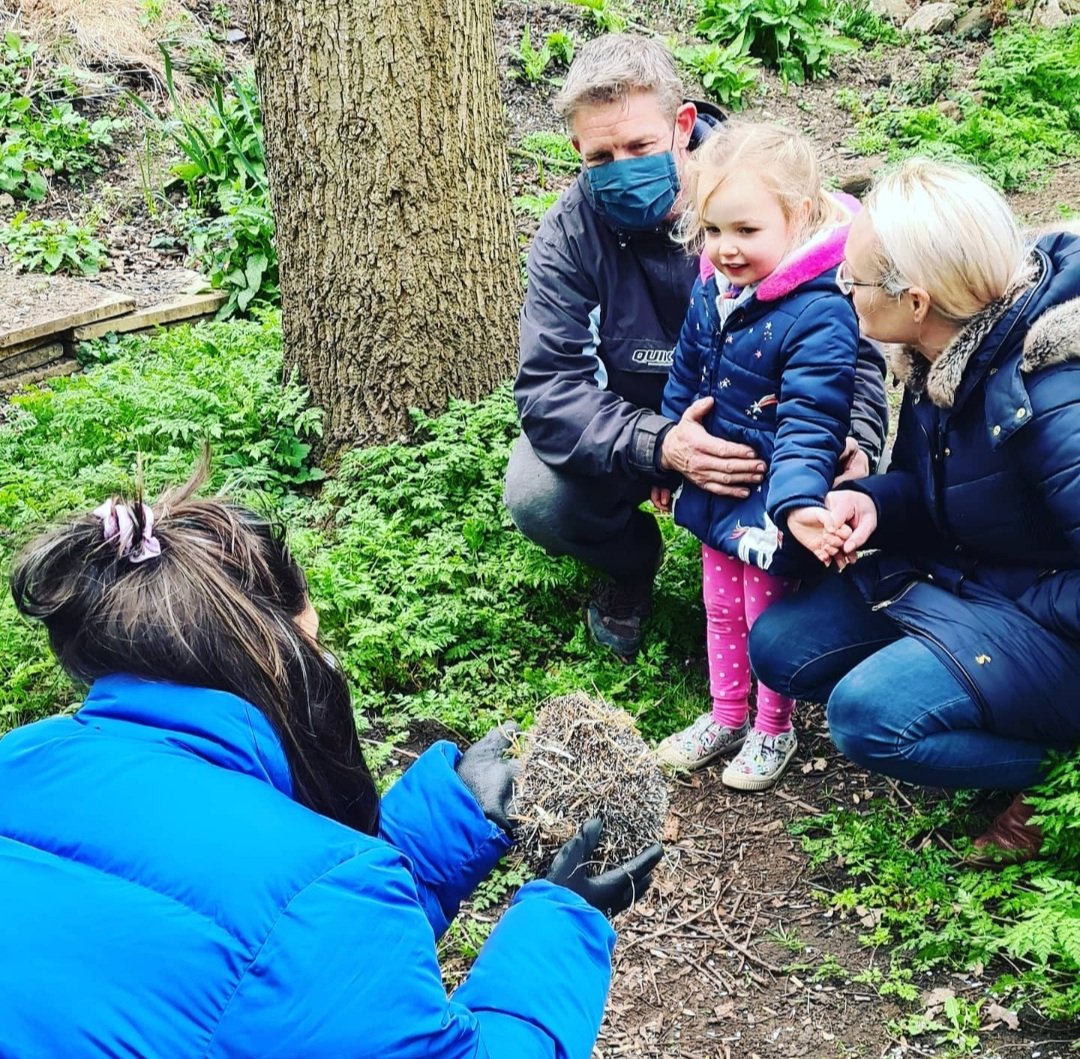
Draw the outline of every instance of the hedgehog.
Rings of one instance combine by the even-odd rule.
[[[594,873],[627,862],[662,836],[669,806],[668,785],[658,764],[627,712],[580,692],[547,699],[539,708],[534,725],[517,738],[520,772],[515,784],[514,814],[518,833],[518,848],[527,864],[539,875],[547,871],[556,852],[590,817],[601,816],[605,824],[594,858]]]

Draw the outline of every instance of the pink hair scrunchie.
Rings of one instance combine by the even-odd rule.
[[[103,525],[103,537],[105,541],[119,540],[119,558],[128,558],[131,563],[139,563],[161,555],[160,543],[153,535],[153,512],[149,505],[140,502],[143,527],[141,537],[136,544],[135,533],[137,524],[134,511],[129,505],[117,502],[110,498],[92,512],[93,516],[99,518]]]

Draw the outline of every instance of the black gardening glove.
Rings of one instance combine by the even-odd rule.
[[[587,874],[586,866],[592,857],[601,835],[602,823],[601,818],[595,817],[584,824],[578,834],[568,841],[557,854],[547,877],[548,881],[568,888],[610,918],[628,908],[644,894],[651,881],[651,872],[663,855],[663,848],[659,843],[655,843],[629,862],[592,877]]]
[[[513,737],[521,728],[515,722],[508,722],[493,729],[464,751],[456,767],[457,775],[474,796],[485,815],[512,837],[515,829],[510,817],[514,781],[520,769],[518,761],[505,756],[505,751],[512,745]]]

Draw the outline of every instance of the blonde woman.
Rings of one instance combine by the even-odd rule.
[[[906,389],[889,472],[843,486],[825,499],[836,530],[847,538],[830,561],[847,572],[767,612],[751,634],[751,660],[760,679],[799,698],[827,701],[830,732],[838,747],[852,760],[896,778],[937,787],[1023,789],[1041,778],[1048,748],[1071,749],[1080,743],[1080,482],[1080,237],[1061,231],[1030,245],[1003,198],[975,172],[953,164],[914,158],[882,178],[853,224],[837,282],[853,300],[863,335],[900,346],[893,367]],[[1020,794],[975,845],[988,858],[1023,859],[1037,854],[1041,835],[1027,822],[1031,809]],[[878,550],[854,561],[862,547]]]

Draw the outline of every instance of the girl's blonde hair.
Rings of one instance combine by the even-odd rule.
[[[753,171],[776,199],[789,222],[796,217],[800,205],[806,198],[812,202],[809,217],[799,223],[792,245],[798,245],[823,229],[850,219],[848,211],[823,189],[816,155],[809,141],[797,131],[780,125],[729,120],[721,124],[690,157],[686,169],[688,204],[679,222],[678,237],[691,251],[700,251],[704,241],[703,215],[709,200],[733,174]]]
[[[1023,278],[1027,270],[1030,247],[1004,197],[973,168],[957,163],[914,156],[896,166],[878,181],[864,203],[878,240],[875,264],[884,290],[895,296],[912,287],[924,288],[940,316],[958,322],[965,322]]]

